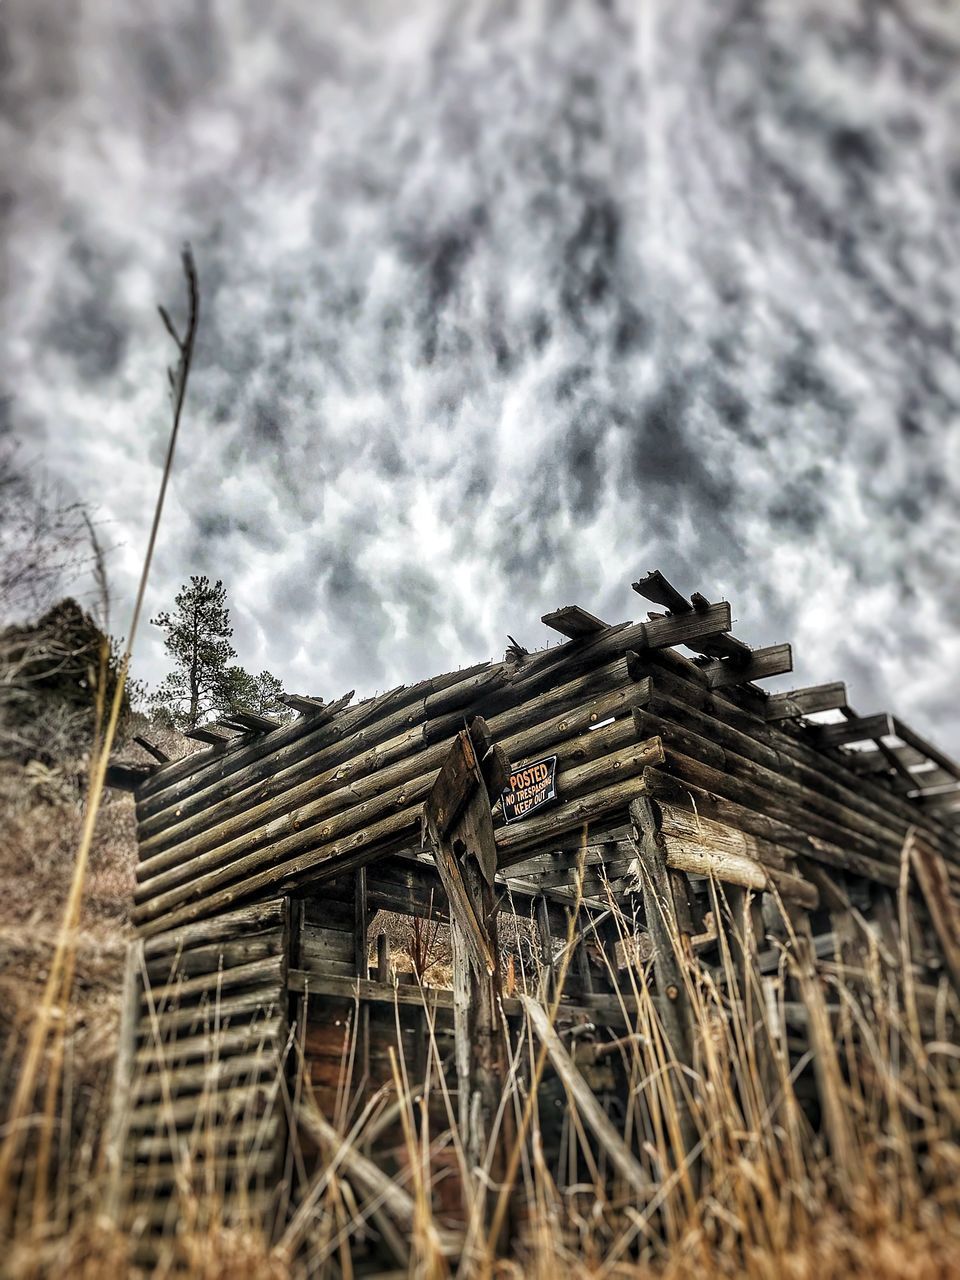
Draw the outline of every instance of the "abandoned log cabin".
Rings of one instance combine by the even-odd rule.
[[[758,682],[792,670],[790,645],[753,649],[731,635],[731,606],[680,592],[656,571],[633,586],[657,610],[638,622],[610,625],[573,605],[542,618],[564,641],[529,654],[512,640],[505,657],[357,702],[291,695],[292,722],[244,713],[196,732],[207,748],[177,761],[115,763],[110,784],[135,791],[139,860],[110,1142],[113,1204],[151,1250],[174,1234],[189,1189],[217,1190],[218,1213],[252,1219],[295,1251],[311,1249],[310,1211],[335,1171],[364,1205],[351,1242],[356,1268],[404,1265],[416,1207],[411,1128],[430,1130],[428,1195],[448,1254],[462,1249],[470,1212],[493,1226],[508,1249],[525,1216],[516,1163],[530,1124],[522,1099],[534,1102],[540,1155],[558,1188],[606,1177],[624,1200],[647,1204],[659,1177],[643,1096],[620,1049],[631,1037],[653,1043],[681,1070],[675,1130],[665,1139],[689,1156],[696,1142],[699,1042],[691,1009],[701,979],[754,1007],[768,1034],[765,1051],[809,1083],[804,1103],[810,1123],[839,1154],[849,1134],[831,1085],[844,1068],[830,1038],[837,976],[853,984],[871,958],[911,972],[919,1017],[954,1023],[960,965],[954,897],[960,877],[960,767],[895,717],[854,712],[840,683],[768,694]],[[402,967],[382,920],[409,922],[412,962]],[[424,972],[438,930],[446,940],[446,964]],[[897,897],[905,884],[911,908],[905,922]]]

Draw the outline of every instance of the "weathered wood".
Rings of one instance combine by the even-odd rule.
[[[321,731],[330,742],[348,731],[348,727],[368,713],[367,707],[346,708],[353,695],[351,691],[341,698],[328,704],[323,712],[312,718],[294,720],[269,741],[259,738],[253,741],[236,738],[229,752],[201,752],[171,763],[158,772],[138,795],[138,816],[143,820],[176,806],[189,796],[191,800],[204,793],[211,784],[222,785],[233,773],[250,767],[270,756],[302,746],[304,739],[311,738],[314,746]]]
[[[262,733],[268,733],[280,727],[280,723],[277,719],[247,710],[232,712],[230,719],[237,724],[244,730]]]
[[[603,621],[576,605],[571,605],[543,615],[541,619],[542,623],[570,639],[577,639],[596,634],[607,629],[607,625]]]
[[[530,996],[522,995],[520,999],[534,1032],[546,1049],[551,1064],[560,1078],[576,1112],[594,1134],[603,1153],[624,1180],[639,1196],[647,1197],[651,1188],[651,1179],[617,1131],[563,1045],[544,1008]]]
[[[121,1187],[135,1069],[136,1029],[140,1003],[143,943],[136,940],[128,946],[121,995],[121,1009],[110,1111],[104,1142],[107,1177],[105,1209],[110,1218],[116,1222],[121,1203]]]
[[[910,843],[911,863],[942,950],[943,957],[956,992],[960,996],[960,911],[952,893],[950,881],[944,860],[915,836]]]
[[[683,970],[683,959],[679,951],[679,930],[667,868],[666,855],[657,812],[646,795],[631,801],[629,809],[647,927],[654,945],[654,969],[659,993],[666,998],[663,1007],[664,1028],[678,1062],[690,1062],[692,1046],[689,1002]]]
[[[899,831],[901,838],[917,818],[916,807],[903,797],[891,793],[888,787],[853,776],[845,765],[847,756],[838,759],[808,744],[819,729],[801,731],[788,722],[770,724],[724,697],[666,669],[656,672],[654,691],[646,709],[692,726],[700,733],[746,757],[807,784],[814,793],[823,794]],[[946,847],[934,828],[926,832],[941,851],[949,853],[956,845]],[[663,656],[658,654],[655,662],[660,663]]]
[[[205,864],[197,860],[193,878],[145,901],[132,912],[136,923],[151,926],[144,934],[171,928],[178,924],[228,906],[252,891],[268,885],[279,891],[306,881],[319,864],[335,862],[339,854],[356,854],[385,837],[416,826],[419,820],[419,801],[428,794],[434,775],[427,775],[413,784],[407,784],[340,812],[326,822],[284,838],[221,866],[222,851],[215,851]],[[558,771],[558,792],[572,797],[603,789],[610,781],[637,776],[645,766],[663,755],[659,742],[639,743]],[[515,826],[523,840],[535,828],[536,818]],[[559,823],[564,816],[565,806],[559,805],[547,811]],[[177,908],[190,901],[206,900],[199,914],[194,907]],[[213,863],[212,869],[204,873],[202,867]],[[632,725],[627,726],[628,737],[633,735]]]
[[[131,1112],[129,1124],[131,1132],[150,1132],[164,1127],[190,1130],[204,1125],[231,1121],[238,1117],[262,1116],[275,1102],[279,1089],[279,1078],[265,1083],[257,1081],[210,1092],[200,1101],[193,1095],[134,1107]]]
[[[709,658],[745,666],[749,662],[752,650],[745,643],[728,633],[722,632],[715,635],[710,635],[686,641],[686,646],[696,652]]]
[[[235,740],[234,736],[229,733],[219,732],[215,729],[207,726],[198,726],[183,735],[189,739],[201,742],[216,747],[224,747]]]
[[[960,780],[960,764],[933,745],[913,730],[898,718],[893,717],[893,732],[906,744],[912,747],[928,759],[932,761],[955,778]]]
[[[276,1014],[278,1007],[277,985],[272,979],[255,988],[237,995],[227,995],[202,1002],[196,1005],[165,1009],[153,1015],[141,1015],[137,1028],[138,1039],[157,1043],[158,1034],[161,1042],[166,1042],[171,1033],[178,1034],[181,1027],[208,1028],[212,1025],[234,1025],[239,1018],[248,1015],[262,1015],[269,1018]]]
[[[794,930],[792,971],[800,1000],[807,1013],[807,1034],[814,1057],[814,1068],[824,1124],[830,1145],[837,1174],[846,1181],[858,1183],[862,1175],[860,1156],[852,1123],[852,1112],[846,1100],[846,1089],[837,1055],[830,1015],[816,969],[814,944],[808,916],[800,909],[791,905],[787,910]]]
[[[279,955],[281,945],[279,930],[216,943],[153,959],[146,964],[146,972],[151,982],[175,983],[182,978],[216,975],[220,969],[226,971]]]
[[[695,875],[700,875],[756,892],[761,892],[774,886],[784,900],[796,902],[813,910],[818,904],[818,893],[815,886],[806,882],[799,876],[762,865],[739,853],[714,848],[707,844],[699,846],[665,835],[667,865],[672,869]]]
[[[948,787],[939,787],[935,789],[921,790],[911,794],[910,798],[921,808],[932,813],[951,812],[960,802],[960,785],[952,785]]]
[[[276,1043],[282,1033],[282,1019],[275,1016],[235,1025],[226,1026],[198,1035],[186,1036],[147,1045],[138,1049],[135,1056],[137,1070],[148,1071],[152,1068],[168,1069],[177,1063],[199,1060],[210,1061],[216,1058],[226,1058],[254,1047]]]
[[[119,762],[112,762],[107,768],[105,778],[105,785],[111,789],[135,793],[147,779],[151,777],[157,766],[127,764]]]
[[[284,768],[282,752],[276,759],[277,770],[273,776],[221,798],[211,794],[211,809],[188,814],[158,829],[154,820],[142,821],[139,828],[141,859],[136,875],[142,882],[166,867],[178,866],[193,855],[293,812],[301,802],[315,802],[327,813],[343,807],[345,797],[356,798],[358,785],[379,791],[440,766],[450,742],[424,751],[420,733],[414,728],[356,755],[356,741],[330,743],[318,753]],[[580,733],[621,707],[640,704],[649,691],[649,682],[632,683],[626,659],[621,658],[584,678],[579,678],[538,697],[535,701],[497,716],[489,725],[515,755]],[[585,704],[583,695],[603,691]],[[245,776],[242,772],[232,780],[235,784]]]
[[[857,814],[849,814],[840,807],[790,787],[786,782],[778,788],[776,775],[770,776],[754,765],[743,769],[732,763],[727,770],[717,770],[679,752],[667,750],[667,761],[670,772],[702,788],[785,824],[806,835],[848,847],[866,857],[895,860],[899,855],[899,844],[895,836],[883,827],[873,826]],[[865,826],[868,834],[860,834]]]
[[[347,1178],[353,1183],[361,1203],[368,1200],[381,1203],[408,1237],[414,1232],[416,1218],[416,1207],[412,1196],[393,1178],[355,1148],[346,1136],[336,1130],[314,1106],[302,1103],[297,1112],[298,1120],[315,1141],[319,1143],[336,1165],[342,1167]],[[433,1226],[436,1242],[447,1256],[455,1256],[462,1246],[462,1239],[458,1234]]]
[[[133,1155],[137,1159],[155,1162],[179,1163],[190,1157],[192,1163],[201,1152],[205,1159],[234,1152],[248,1160],[250,1155],[268,1147],[276,1138],[280,1121],[276,1110],[254,1120],[230,1125],[201,1124],[196,1132],[170,1132],[164,1129],[137,1137],[133,1145]]]
[[[711,689],[722,689],[788,673],[794,669],[791,644],[786,643],[752,650],[745,660],[725,658],[700,664],[700,669]]]
[[[170,756],[158,747],[151,741],[142,735],[134,735],[131,739],[151,756],[154,760],[162,764],[169,762]]]
[[[389,979],[390,964],[389,959],[389,940],[386,934],[380,933],[377,937],[377,981],[382,984],[386,984]]]
[[[203,921],[154,936],[144,943],[144,958],[149,961],[156,958],[223,940],[230,940],[271,927],[279,928],[282,920],[283,899],[273,898],[222,914],[212,919]]]
[[[803,833],[774,818],[652,768],[643,771],[640,790],[646,795],[681,807],[685,806],[696,812],[814,859],[892,886],[897,883],[899,874],[896,868]]]
[[[660,570],[654,570],[632,585],[633,590],[649,601],[659,604],[676,614],[689,613],[693,608],[692,603],[668,582]]]
[[[239,1081],[245,1085],[257,1083],[268,1077],[276,1076],[281,1069],[281,1062],[273,1044],[265,1042],[260,1046],[255,1046],[251,1052],[218,1058],[192,1066],[177,1065],[175,1070],[167,1072],[168,1080],[163,1079],[163,1071],[140,1076],[134,1084],[132,1092],[137,1107],[143,1102],[159,1099],[167,1094],[174,1097],[217,1090],[224,1085],[235,1086]]]
[[[694,1035],[690,999],[686,981],[681,931],[677,916],[657,807],[645,796],[640,796],[630,802],[629,811],[647,930],[653,943],[653,967],[660,999],[660,1017],[675,1067],[692,1066]],[[670,1082],[674,1097],[678,1131],[672,1138],[682,1149],[676,1153],[679,1161],[692,1151],[696,1140],[696,1131],[687,1096],[687,1084],[678,1071],[671,1074]]]
[[[890,735],[894,732],[892,718],[886,714],[878,714],[839,722],[835,724],[818,725],[810,731],[816,742],[822,746],[837,746],[845,744],[874,740]]]
[[[797,717],[844,707],[846,703],[846,686],[842,681],[793,690],[784,693],[768,694],[765,710],[766,720],[777,720]]]
[[[283,957],[275,954],[263,959],[258,959],[230,968],[203,973],[195,977],[172,981],[152,988],[153,999],[158,1004],[172,1000],[179,1000],[243,986],[263,984],[275,979],[279,981]]]
[[[455,1039],[461,1130],[471,1170],[483,1165],[493,1133],[494,1118],[506,1083],[509,1054],[500,1020],[501,981],[492,883],[497,857],[490,803],[469,732],[463,731],[452,747],[424,807],[424,830],[446,890],[451,913],[450,925],[454,976]],[[451,820],[446,798],[451,792],[468,797]],[[492,1157],[495,1168],[503,1162],[499,1146]]]
[[[280,699],[283,703],[302,716],[308,717],[316,715],[327,709],[327,704],[321,699],[303,695],[287,694]]]

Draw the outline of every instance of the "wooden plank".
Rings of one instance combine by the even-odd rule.
[[[680,644],[693,648],[692,642],[706,636],[714,636],[730,630],[732,623],[729,603],[720,602],[686,614],[656,619],[638,625],[643,629],[637,643],[629,645],[640,650],[647,648],[655,649]]]
[[[327,1152],[328,1159],[320,1178],[327,1178],[339,1167],[353,1185],[360,1203],[377,1202],[385,1208],[407,1239],[412,1238],[418,1219],[417,1208],[413,1198],[395,1179],[354,1147],[347,1136],[337,1130],[328,1122],[315,1105],[304,1103],[297,1109],[297,1118],[309,1135]],[[433,1242],[447,1258],[456,1256],[464,1244],[460,1234],[433,1225],[432,1230]],[[300,1237],[309,1219],[298,1213],[285,1233],[282,1243],[284,1249],[291,1249]],[[313,1188],[314,1194],[308,1195],[305,1205],[308,1215],[314,1212],[317,1191]]]
[[[657,811],[647,797],[642,796],[631,802],[629,809],[647,927],[654,945],[654,968],[659,995],[666,996],[664,1026],[678,1062],[690,1061],[692,1047],[689,1005],[678,947],[680,935],[666,861],[666,852]]]
[[[136,792],[144,782],[152,776],[156,770],[156,766],[140,765],[133,765],[117,762],[108,765],[105,777],[105,785],[111,789],[129,792]]]
[[[787,911],[794,931],[792,963],[793,976],[800,1000],[807,1013],[807,1035],[813,1055],[813,1062],[824,1125],[830,1146],[836,1172],[843,1179],[855,1183],[861,1181],[860,1155],[852,1123],[852,1112],[838,1057],[831,1017],[816,968],[814,942],[809,920],[803,909],[788,904]]]
[[[960,780],[960,764],[934,746],[899,719],[894,716],[893,721],[893,731],[902,741],[916,750],[946,771],[953,777]]]
[[[302,695],[288,694],[280,699],[284,704],[305,717],[314,716],[326,710],[328,704],[321,699]]]
[[[595,634],[606,629],[608,624],[576,605],[571,605],[543,615],[541,619],[542,623],[570,639],[576,639]]]
[[[104,1142],[107,1176],[105,1207],[109,1217],[116,1222],[121,1204],[121,1185],[128,1131],[134,1074],[137,1023],[140,1005],[143,943],[135,940],[128,946],[125,964],[121,998],[121,1012],[110,1111]]]
[[[214,730],[204,727],[197,727],[183,735],[189,739],[215,746],[223,747],[235,740],[231,734],[219,733]]]
[[[170,760],[170,756],[145,737],[141,735],[133,735],[132,740],[151,756],[154,760],[160,763],[166,763]]]
[[[721,689],[783,674],[789,673],[793,668],[792,646],[786,643],[752,650],[746,660],[741,662],[724,659],[706,662],[699,665],[711,689]]]
[[[960,802],[960,784],[947,787],[939,787],[934,789],[920,790],[910,794],[910,798],[926,811],[937,813],[943,810],[952,811]]]
[[[944,959],[956,992],[960,996],[960,911],[954,898],[947,869],[943,859],[915,835],[910,844],[910,857],[915,874],[941,947]]]
[[[847,701],[845,684],[841,682],[832,683],[808,687],[777,694],[768,694],[765,706],[765,718],[769,721],[792,718],[845,707]]]
[[[601,1150],[620,1175],[639,1196],[647,1197],[651,1188],[651,1179],[624,1142],[564,1047],[544,1008],[530,996],[522,995],[521,1000],[526,1014],[535,1033],[545,1047],[552,1066],[559,1076],[578,1115],[585,1122],[599,1142]]]
[[[168,1068],[175,1063],[228,1057],[236,1053],[241,1053],[253,1046],[275,1042],[282,1035],[283,1024],[279,1017],[257,1019],[244,1024],[219,1027],[203,1034],[186,1036],[158,1044],[149,1044],[137,1050],[135,1060],[138,1070],[145,1071],[152,1067]]]
[[[271,927],[279,928],[282,922],[283,900],[274,898],[224,913],[213,918],[156,935],[143,944],[146,960],[222,940],[229,941]]]
[[[661,999],[660,1018],[677,1069],[693,1066],[694,1032],[690,999],[685,976],[681,934],[668,867],[658,808],[647,796],[639,796],[629,804],[632,837],[636,847],[637,861],[646,925],[654,947],[653,964],[658,993]],[[675,1146],[679,1143],[681,1149],[676,1152],[678,1166],[696,1143],[696,1127],[687,1098],[685,1084],[671,1075],[671,1083],[678,1123],[678,1131],[671,1135]]]
[[[829,747],[864,741],[873,741],[894,733],[892,717],[884,713],[839,722],[834,724],[812,726],[810,731],[817,744],[824,747]]]
[[[853,772],[866,774],[886,771],[891,767],[889,759],[877,747],[867,749],[850,748],[844,752],[844,761]],[[902,765],[912,771],[926,764],[928,758],[910,746],[902,745],[890,748]],[[921,785],[918,778],[917,785]]]
[[[273,717],[267,716],[247,710],[233,712],[232,718],[242,726],[252,731],[265,732],[270,732],[280,726],[280,721]]]
[[[494,891],[497,856],[490,797],[483,781],[476,755],[491,739],[482,720],[458,736],[423,807],[424,830],[447,893],[450,910],[456,1064],[460,1127],[469,1171],[486,1167],[494,1184],[503,1181],[513,1125],[510,1109],[503,1114],[493,1149],[499,1105],[507,1086],[510,1052],[500,1014],[502,989]],[[444,821],[445,796],[467,792],[467,785],[457,782],[456,773],[468,773],[473,785],[454,822]],[[489,1182],[472,1187],[485,1218],[494,1207]],[[466,1196],[468,1211],[475,1196]]]
[[[675,588],[671,584],[659,570],[654,570],[638,581],[632,584],[632,589],[647,600],[661,605],[675,614],[692,612],[693,604]]]
[[[745,665],[749,662],[752,651],[748,645],[728,633],[719,633],[715,635],[696,638],[685,642],[686,646],[695,652],[717,660],[723,660],[729,663]]]

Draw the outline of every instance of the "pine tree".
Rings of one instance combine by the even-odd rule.
[[[213,583],[205,576],[192,576],[176,595],[174,611],[162,611],[151,621],[166,631],[164,647],[176,666],[152,696],[152,704],[169,712],[178,728],[194,730],[211,711],[223,711],[229,665],[236,656],[231,640],[233,632],[223,583],[220,579]]]
[[[227,715],[236,711],[244,710],[274,717],[282,721],[290,719],[293,713],[282,701],[285,693],[283,683],[269,671],[263,670],[258,676],[253,676],[240,666],[231,666],[226,669],[222,686],[218,698],[218,709]]]

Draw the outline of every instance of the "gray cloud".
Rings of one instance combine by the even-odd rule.
[[[129,598],[165,438],[162,369],[169,357],[152,305],[177,298],[176,245],[189,236],[201,270],[202,325],[188,415],[150,597],[158,608],[190,571],[222,575],[232,596],[240,656],[309,692],[378,688],[501,652],[507,630],[533,646],[547,639],[536,618],[573,600],[614,620],[643,611],[626,584],[657,564],[686,588],[730,595],[747,641],[795,640],[799,682],[848,677],[858,706],[897,709],[960,749],[960,713],[947,701],[960,657],[960,466],[956,199],[960,186],[960,29],[936,3],[643,6],[620,3],[409,5],[282,3],[173,3],[149,19],[112,0],[78,18],[36,0],[6,7],[8,53],[0,83],[0,139],[11,159],[3,218],[9,248],[6,374],[15,426],[80,495],[96,502],[125,546],[113,564],[118,593]],[[157,637],[142,637],[140,669],[154,679],[162,670]]]

